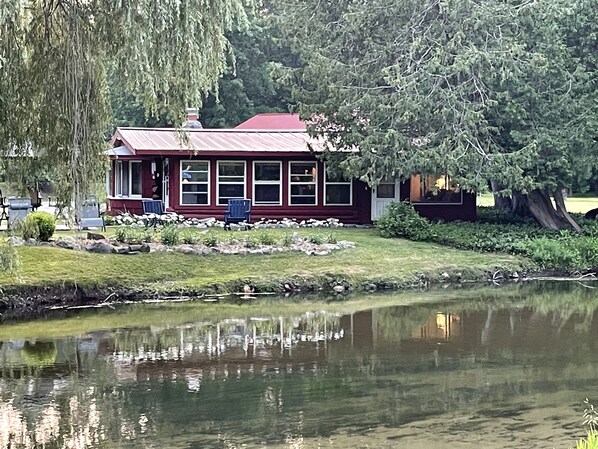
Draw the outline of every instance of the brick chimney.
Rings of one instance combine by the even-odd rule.
[[[187,117],[186,122],[182,124],[183,128],[196,129],[201,129],[203,128],[202,124],[198,121],[198,109],[196,108],[187,108],[186,111]]]

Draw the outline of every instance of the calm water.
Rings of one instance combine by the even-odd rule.
[[[312,302],[286,299],[261,301],[250,305],[180,304],[126,307],[111,311],[84,311],[74,316],[0,325],[0,448],[371,448],[569,448],[582,433],[583,398],[588,397],[598,405],[598,323],[593,314],[598,305],[598,288],[567,284],[540,284],[493,288],[357,298],[347,302]]]

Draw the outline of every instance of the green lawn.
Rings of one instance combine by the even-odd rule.
[[[566,206],[568,211],[574,213],[585,213],[592,209],[598,208],[598,197],[568,197],[566,200]],[[485,193],[477,196],[477,202],[478,206],[484,206],[489,207],[494,205],[494,199],[492,193]]]
[[[404,283],[418,279],[418,273],[425,273],[431,277],[441,277],[443,272],[451,274],[462,272],[464,278],[479,278],[483,272],[497,268],[518,269],[527,262],[521,258],[500,254],[485,254],[447,248],[434,244],[414,242],[398,239],[384,239],[378,236],[376,229],[335,229],[338,238],[356,242],[356,248],[339,251],[329,256],[312,256],[296,253],[287,253],[272,255],[220,255],[200,256],[175,253],[155,253],[130,256],[93,254],[50,247],[18,247],[22,263],[18,277],[5,274],[0,276],[3,285],[18,284],[46,286],[73,282],[83,286],[121,286],[149,291],[174,290],[178,288],[209,289],[214,286],[225,287],[248,281],[257,285],[292,277],[309,279],[326,277],[346,280],[354,284],[375,280],[387,280]],[[300,230],[303,234],[332,232],[327,230]],[[219,235],[225,235],[224,231],[217,231]]]

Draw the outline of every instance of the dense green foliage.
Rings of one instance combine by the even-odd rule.
[[[387,206],[384,214],[377,220],[376,225],[383,237],[401,237],[416,241],[424,241],[430,239],[430,223],[424,218],[419,215],[410,204],[402,203],[393,203]]]
[[[329,151],[325,156],[346,173],[374,184],[386,177],[408,178],[414,172],[451,174],[463,188],[484,189],[488,180],[494,180],[506,195],[513,192],[528,195],[525,207],[542,225],[553,228],[575,227],[560,202],[553,206],[548,195],[557,196],[577,179],[586,179],[597,165],[595,138],[598,134],[597,67],[596,55],[598,3],[579,0],[558,0],[541,2],[453,0],[405,0],[401,2],[346,0],[332,2],[279,0],[284,14],[280,15],[290,38],[307,64],[297,91],[303,114],[311,118],[312,132],[328,139],[332,151],[359,146],[360,152]]]
[[[185,107],[201,105],[204,95],[217,87],[218,76],[225,71],[230,47],[224,32],[246,25],[246,5],[252,5],[252,0],[216,0],[208,2],[201,0],[140,0],[133,2],[116,0],[60,1],[23,0],[14,2],[6,1],[0,3],[0,140],[4,145],[0,150],[3,155],[35,153],[53,171],[52,178],[56,183],[56,194],[64,205],[75,199],[75,209],[104,173],[105,132],[109,127],[109,106],[106,74],[135,95],[149,116],[178,117],[181,124]],[[15,162],[27,162],[27,158],[18,158]]]
[[[25,227],[29,223],[33,223],[29,228],[37,230],[36,235],[25,237],[23,238],[27,238],[31,237],[46,242],[52,237],[56,228],[56,220],[54,216],[46,212],[39,211],[29,214],[25,219]]]
[[[583,234],[577,234],[570,231],[558,231],[541,227],[531,221],[527,220],[487,208],[481,208],[477,222],[430,222],[424,218],[417,216],[424,224],[413,225],[411,206],[397,207],[396,203],[375,223],[383,237],[401,237],[413,240],[420,240],[437,243],[459,249],[487,252],[499,252],[527,256],[542,268],[568,270],[598,270],[598,225],[594,221],[578,219],[583,226]]]
[[[244,29],[230,31],[225,34],[229,40],[232,51],[227,57],[225,73],[219,78],[216,91],[208,94],[201,109],[200,120],[205,127],[210,128],[233,127],[259,113],[272,112],[288,112],[292,104],[290,83],[283,76],[279,69],[281,65],[290,68],[300,67],[301,63],[297,55],[291,51],[276,23],[271,5],[266,4],[269,14],[265,14],[265,8],[258,11],[247,7],[247,25]],[[175,126],[177,117],[163,114],[159,117],[147,115],[142,101],[135,96],[117,76],[109,80],[110,97],[115,126]],[[117,70],[113,65],[111,72]]]

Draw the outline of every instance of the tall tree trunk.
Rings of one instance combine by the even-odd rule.
[[[581,228],[570,215],[567,211],[564,198],[563,191],[562,189],[556,189],[553,195],[555,202],[557,215],[567,222],[571,228],[577,232],[581,232]]]
[[[503,186],[498,183],[494,181],[490,181],[492,191],[494,198],[494,208],[501,209],[507,211],[512,211],[512,202],[510,196],[505,196],[499,193],[499,192],[503,190]]]
[[[567,220],[561,212],[557,212],[552,203],[550,196],[546,190],[532,190],[527,195],[527,200],[531,216],[542,226],[552,229],[572,229],[579,232],[581,230],[577,224],[571,219],[571,223],[568,219]],[[562,207],[564,207],[564,201],[561,191],[560,199],[562,202]],[[568,215],[564,209],[564,213]]]
[[[530,217],[531,215],[528,203],[528,199],[527,195],[517,191],[513,191],[512,198],[512,208],[511,210],[513,214],[522,217]]]

